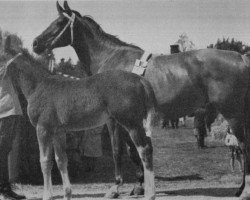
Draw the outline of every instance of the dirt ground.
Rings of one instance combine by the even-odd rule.
[[[211,137],[206,137],[206,142],[207,148],[203,149],[197,149],[192,129],[182,127],[178,129],[159,130],[153,135],[154,153],[154,164],[157,198],[160,200],[167,199],[171,200],[212,199],[235,199],[234,194],[240,185],[242,175],[237,166],[235,172],[231,172],[229,164],[229,150],[224,146],[222,142],[215,141],[211,141]],[[91,173],[85,173],[78,175],[72,179],[73,199],[86,199],[97,200],[104,199],[105,192],[113,185],[114,175],[114,167],[111,155],[105,155],[98,159],[95,172]],[[129,197],[129,194],[136,182],[134,175],[135,168],[128,158],[124,155],[124,164],[123,171],[125,184],[122,186],[120,199],[142,199],[142,197]],[[36,200],[40,200],[42,196],[42,185],[23,185],[19,188],[29,199]],[[55,181],[54,192],[55,199],[63,199],[62,187],[59,181]]]

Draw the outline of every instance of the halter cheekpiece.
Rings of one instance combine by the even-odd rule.
[[[73,32],[74,25],[75,19],[75,15],[73,12],[71,16],[67,15],[69,14],[63,13],[63,15],[67,18],[68,18],[69,21],[68,22],[62,30],[56,37],[52,42],[52,45],[56,43],[60,38],[62,34],[66,31],[66,30],[70,25],[71,35],[71,45],[72,45],[74,41]]]

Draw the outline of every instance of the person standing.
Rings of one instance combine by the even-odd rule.
[[[12,189],[11,184],[9,179],[9,175],[8,156],[12,149],[13,142],[19,130],[20,120],[23,114],[19,100],[15,89],[12,81],[6,72],[0,68],[0,195],[1,195],[8,199],[15,199],[13,200],[25,199],[25,196],[16,194]],[[7,47],[4,47],[1,53],[1,57],[5,58],[6,62],[1,62],[1,66],[7,65],[5,63],[13,57],[13,55],[8,55],[5,51]],[[10,37],[8,36],[6,40],[5,45],[9,45]]]
[[[205,146],[205,138],[207,135],[206,124],[205,120],[206,114],[206,109],[204,108],[200,108],[196,110],[194,114],[194,134],[197,140],[197,147],[200,148],[204,148]]]

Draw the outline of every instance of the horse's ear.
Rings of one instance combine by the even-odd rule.
[[[71,15],[72,11],[69,6],[67,2],[68,1],[64,1],[64,9],[70,13]]]
[[[5,45],[4,46],[5,52],[7,52],[8,53],[11,48],[11,37],[12,36],[8,35],[5,40]]]
[[[63,13],[63,9],[59,4],[57,0],[56,4],[59,15],[62,15]]]

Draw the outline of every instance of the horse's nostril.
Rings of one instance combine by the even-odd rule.
[[[36,48],[38,45],[38,41],[36,40],[34,40],[33,44],[33,48]]]

